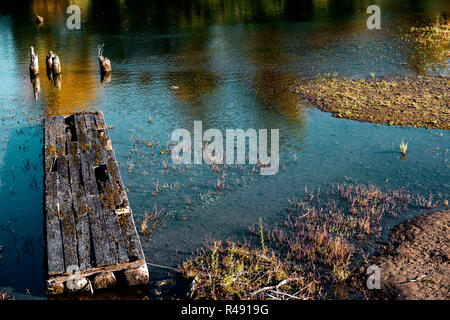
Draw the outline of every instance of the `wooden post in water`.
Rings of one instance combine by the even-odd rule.
[[[144,285],[149,283],[148,270],[127,197],[102,112],[87,112],[63,116],[51,116],[46,118],[44,126],[45,214],[46,246],[48,270],[47,294],[52,295],[68,292],[85,292],[114,287],[118,278],[123,279],[129,285]]]
[[[111,78],[111,73],[112,71],[111,64],[110,60],[106,57],[103,56],[103,50],[104,44],[98,46],[98,55],[100,68],[101,74],[101,79],[102,83],[104,81],[109,82]]]
[[[35,53],[34,51],[34,47],[30,47],[30,67],[29,65],[30,72],[30,76],[36,76],[39,74],[39,70],[38,57]]]

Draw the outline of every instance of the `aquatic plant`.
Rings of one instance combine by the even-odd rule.
[[[403,140],[402,140],[399,146],[400,150],[402,154],[402,155],[406,155],[406,151],[407,151],[408,146],[407,142],[406,145]]]
[[[14,296],[12,296],[12,297],[5,292],[0,291],[0,301],[5,300],[15,300]]]
[[[164,217],[164,209],[158,209],[156,205],[155,205],[152,210],[150,214],[146,212],[144,214],[144,218],[140,226],[140,230],[143,235],[147,235],[153,233],[156,228],[161,224]],[[149,224],[151,224],[151,225],[150,229],[148,228]]]
[[[407,33],[403,37],[403,39],[410,43],[412,48],[410,56],[410,60],[417,73],[422,74],[426,74],[430,71],[447,68],[448,64],[448,58],[450,54],[450,22],[447,20],[438,20],[427,24],[425,26],[411,27]]]
[[[225,190],[226,186],[225,184],[225,180],[222,176],[221,178],[218,178],[216,182],[216,186],[215,184],[216,189],[219,193]]]
[[[262,250],[265,251],[266,249],[266,247],[264,241],[264,230],[262,218],[260,216],[259,221],[259,227],[260,241]]]
[[[313,274],[305,274],[295,266],[287,264],[280,260],[273,251],[264,250],[252,248],[246,244],[230,241],[224,242],[215,240],[205,243],[205,247],[195,256],[182,264],[177,271],[181,276],[191,281],[188,297],[197,299],[307,299],[320,296],[320,289]]]
[[[431,193],[428,197],[413,194],[406,189],[388,190],[384,191],[373,185],[332,184],[327,190],[306,188],[300,199],[290,199],[286,217],[270,228],[264,225],[261,217],[257,224],[249,227],[249,232],[256,240],[256,246],[244,238],[244,244],[234,241],[227,241],[225,246],[219,241],[210,242],[195,255],[180,266],[178,272],[186,279],[192,281],[190,296],[196,298],[231,299],[251,299],[255,298],[272,299],[302,299],[323,298],[332,293],[332,285],[343,284],[350,275],[353,266],[367,256],[366,251],[372,249],[382,230],[382,221],[387,217],[395,217],[413,210],[429,209],[446,203],[433,200]]]

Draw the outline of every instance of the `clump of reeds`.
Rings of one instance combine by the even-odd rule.
[[[220,193],[224,191],[225,191],[226,187],[226,184],[225,179],[222,175],[222,177],[218,178],[215,185],[216,190]]]
[[[402,155],[406,155],[406,151],[407,151],[408,146],[407,142],[406,145],[403,140],[402,140],[399,146],[400,150],[402,154]]]
[[[156,228],[161,224],[164,217],[164,209],[158,209],[156,205],[155,205],[150,213],[145,212],[144,214],[144,218],[140,226],[140,230],[143,235],[147,235],[153,233]],[[150,228],[149,226],[150,223]]]
[[[215,241],[208,244],[195,256],[184,263],[179,269],[180,274],[185,278],[192,280],[190,296],[194,298],[239,299],[267,298],[272,299],[309,299],[326,297],[332,284],[342,284],[350,275],[351,268],[365,256],[364,250],[368,240],[376,240],[381,234],[383,217],[394,217],[409,211],[436,207],[439,203],[434,201],[432,195],[428,197],[413,194],[404,189],[383,191],[374,185],[355,185],[343,183],[333,185],[327,190],[305,188],[305,192],[300,199],[291,200],[286,217],[270,228],[266,227],[260,217],[259,223],[248,228],[258,244],[253,246],[247,241],[243,244],[231,241],[224,243]]]
[[[209,243],[194,257],[183,263],[179,268],[179,272],[184,278],[192,280],[189,296],[196,299],[276,299],[307,299],[319,296],[320,290],[313,274],[305,274],[296,266],[285,263],[272,251],[252,248],[248,245],[232,241],[223,242],[218,240]]]
[[[286,252],[288,257],[294,257],[300,263],[306,263],[321,268],[326,273],[331,273],[336,282],[343,281],[350,275],[349,269],[356,251],[354,246],[362,239],[376,239],[380,236],[382,229],[382,219],[387,216],[395,217],[409,211],[435,207],[439,204],[434,201],[432,195],[427,198],[423,196],[413,194],[404,189],[383,191],[373,185],[334,184],[326,193],[321,193],[320,188],[311,190],[306,189],[302,200],[291,200],[286,218],[271,230],[267,230],[267,237],[273,245]]]
[[[0,301],[9,300],[15,300],[14,296],[12,296],[12,297],[5,292],[0,291]]]

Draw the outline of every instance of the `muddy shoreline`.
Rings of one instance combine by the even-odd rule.
[[[406,221],[398,225],[391,231],[389,243],[384,245],[377,254],[372,257],[365,263],[353,271],[353,275],[347,280],[352,287],[369,299],[380,299],[385,300],[389,299],[410,300],[445,300],[450,299],[450,268],[449,264],[450,254],[450,209],[420,216]],[[368,289],[366,285],[367,278],[366,271],[371,264],[380,267],[381,277],[381,289]]]
[[[446,77],[422,76],[392,76],[376,77],[372,75],[366,79],[351,79],[340,77],[324,77],[299,84],[293,89],[301,98],[307,100],[314,106],[323,111],[332,113],[334,117],[373,123],[450,130],[450,100],[448,94],[450,90],[450,79]]]

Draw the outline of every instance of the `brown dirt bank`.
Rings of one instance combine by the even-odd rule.
[[[450,252],[450,209],[407,220],[394,228],[390,236],[390,243],[382,249],[364,265],[355,269],[350,281],[351,285],[370,299],[416,299],[421,300],[450,299],[450,268],[449,264]],[[380,267],[381,273],[381,290],[369,290],[366,286],[367,277],[364,273],[369,265],[376,265]]]
[[[450,105],[448,93],[450,89],[450,79],[446,77],[416,76],[388,76],[369,79],[321,78],[300,84],[295,87],[295,92],[323,111],[332,113],[335,117],[374,123],[384,124],[433,128],[450,130]]]

